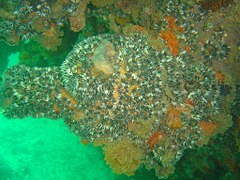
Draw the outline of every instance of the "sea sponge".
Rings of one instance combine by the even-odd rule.
[[[109,75],[113,73],[114,71],[113,67],[110,61],[110,59],[114,58],[116,56],[116,52],[115,52],[113,44],[106,40],[102,40],[102,41],[98,47],[96,49],[92,58],[92,60],[94,64],[95,68],[107,75]]]
[[[139,146],[133,143],[130,139],[126,137],[122,137],[121,139],[108,143],[103,149],[105,154],[105,161],[106,161],[108,165],[110,165],[114,172],[114,173],[119,174],[125,174],[129,176],[133,176],[135,172],[139,166],[141,162],[142,155],[143,155],[141,150]]]
[[[166,116],[166,122],[169,127],[173,129],[178,129],[182,128],[181,116],[182,110],[179,108],[177,108],[172,105],[171,104],[168,108]]]

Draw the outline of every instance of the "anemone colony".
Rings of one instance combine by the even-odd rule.
[[[157,169],[161,163],[164,167],[172,167],[182,155],[184,149],[194,147],[200,138],[201,132],[200,122],[211,123],[208,118],[218,112],[218,101],[219,93],[214,71],[200,63],[196,64],[186,52],[182,52],[176,57],[169,55],[164,51],[158,52],[149,46],[143,37],[125,37],[113,35],[99,35],[85,40],[77,44],[68,56],[60,68],[31,68],[23,66],[11,68],[5,74],[5,83],[3,92],[4,98],[5,115],[9,117],[23,117],[28,115],[36,117],[65,118],[67,124],[73,132],[80,136],[82,140],[103,146],[107,162],[115,172],[133,175],[138,166],[142,163],[149,168]],[[170,159],[166,160],[166,154],[170,153]],[[129,157],[125,160],[121,160],[125,156]],[[121,154],[114,157],[113,154]]]
[[[14,45],[18,44],[27,40],[32,39],[41,43],[43,47],[47,49],[56,50],[58,46],[62,45],[62,37],[64,34],[63,28],[67,23],[70,29],[75,32],[79,32],[83,28],[85,24],[85,18],[84,13],[86,6],[86,1],[81,1],[59,0],[55,1],[39,0],[30,0],[26,1],[18,0],[9,0],[7,1],[1,2],[0,13],[0,38],[9,44]]]
[[[166,42],[166,46],[160,50],[153,45],[154,33],[150,35],[142,26],[132,26],[139,31],[145,31],[145,37],[141,34],[130,36],[107,34],[90,37],[76,44],[74,48],[68,55],[61,67],[45,68],[31,68],[21,65],[13,67],[7,70],[4,76],[4,81],[1,93],[1,97],[4,114],[10,118],[21,118],[26,116],[41,117],[48,117],[54,119],[63,118],[71,130],[79,136],[84,144],[91,143],[96,146],[101,146],[104,152],[106,161],[117,174],[133,175],[142,163],[147,169],[155,169],[157,177],[165,177],[174,172],[174,166],[182,155],[185,149],[203,145],[217,132],[224,132],[231,124],[231,118],[226,109],[221,119],[221,110],[227,106],[221,107],[221,101],[222,97],[220,91],[225,78],[223,74],[216,72],[210,66],[213,59],[225,60],[229,52],[229,47],[225,44],[223,31],[213,32],[209,26],[209,40],[202,41],[196,26],[203,26],[204,12],[199,15],[193,13],[193,7],[180,1],[167,1],[161,10],[164,16],[159,22],[162,27],[156,27],[157,36]],[[175,10],[171,7],[179,7]],[[177,21],[172,17],[178,17]],[[127,32],[125,27],[123,34]]]

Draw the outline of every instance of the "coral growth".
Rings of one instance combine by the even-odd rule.
[[[106,161],[110,166],[116,174],[121,174],[123,173],[129,176],[132,176],[140,165],[143,154],[141,148],[133,142],[133,141],[126,137],[122,137],[122,138],[116,141],[112,142],[110,142],[104,146],[103,151],[104,149],[105,159]]]
[[[216,75],[215,76],[218,82],[220,83],[224,83],[226,78],[225,79],[225,75],[224,74],[220,72],[216,72]]]
[[[86,5],[87,1],[82,1],[74,2],[67,0],[58,0],[53,2],[42,0],[36,1],[13,1],[10,8],[6,5],[0,8],[1,14],[0,24],[6,24],[0,31],[2,31],[1,36],[4,41],[12,45],[15,45],[28,40],[35,40],[39,42],[48,49],[55,49],[61,44],[62,40],[63,32],[62,30],[64,26],[68,27],[75,32],[79,32],[85,25],[85,13]]]

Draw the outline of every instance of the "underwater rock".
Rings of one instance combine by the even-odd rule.
[[[214,119],[209,118],[217,114],[220,107],[218,102],[220,95],[218,83],[213,70],[205,64],[193,62],[193,57],[185,51],[173,56],[164,51],[159,52],[150,47],[145,38],[140,36],[131,37],[106,34],[88,38],[78,43],[68,55],[61,67],[45,68],[32,68],[24,66],[16,66],[7,70],[4,76],[4,83],[1,93],[3,112],[8,118],[22,118],[26,116],[57,118],[63,118],[71,130],[87,142],[100,145],[104,150],[107,162],[116,173],[132,175],[141,163],[149,169],[155,169],[158,177],[166,176],[166,173],[162,174],[160,169],[170,169],[169,174],[173,172],[175,164],[181,157],[185,149],[194,148],[201,139],[203,128],[198,124],[214,124]],[[138,154],[131,153],[125,161],[112,156],[119,153],[125,156],[124,150],[125,146],[127,151],[129,147],[134,147],[133,151]],[[109,150],[110,144],[115,146],[114,151]],[[129,170],[126,162],[133,162]],[[117,169],[116,164],[122,164],[122,169]],[[116,143],[121,142],[122,146]]]

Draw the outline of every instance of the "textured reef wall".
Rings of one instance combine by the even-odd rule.
[[[2,15],[0,23],[4,41],[14,44],[27,39],[35,39],[48,49],[53,49],[60,45],[63,36],[62,25],[68,26],[74,32],[82,31],[87,23],[86,18],[91,14],[90,19],[105,23],[111,34],[92,36],[78,42],[59,67],[38,68],[21,65],[8,69],[3,78],[4,82],[1,92],[1,101],[4,114],[10,118],[22,118],[26,116],[56,118],[64,118],[66,123],[73,132],[80,136],[83,144],[93,143],[94,146],[100,146],[103,150],[107,164],[118,174],[134,175],[135,171],[143,165],[147,169],[154,169],[159,178],[167,178],[174,172],[176,165],[187,149],[203,148],[220,134],[224,134],[232,125],[236,125],[232,134],[239,148],[239,115],[231,109],[234,101],[234,107],[238,105],[240,99],[235,96],[239,90],[238,86],[239,82],[239,31],[237,15],[239,6],[238,1],[199,1],[198,3],[185,1],[130,1],[126,0],[106,1],[78,1],[58,0],[53,2],[43,1],[39,4],[35,2],[17,1],[21,5],[13,12],[7,2],[2,10],[9,12]],[[106,27],[96,25],[96,29],[91,35],[103,32]],[[10,5],[17,2],[9,1]],[[30,31],[32,36],[27,36]]]
[[[97,146],[102,146],[105,153],[105,160],[112,168],[115,173],[133,175],[141,163],[148,169],[155,169],[158,176],[167,176],[166,171],[170,174],[174,169],[174,165],[181,157],[185,149],[192,148],[206,144],[211,136],[218,133],[223,133],[231,124],[231,116],[221,109],[221,103],[218,74],[209,67],[201,63],[195,63],[186,51],[182,52],[176,57],[164,51],[158,52],[149,46],[146,39],[140,36],[135,37],[125,37],[113,35],[102,35],[89,38],[77,44],[69,54],[60,68],[31,68],[23,66],[17,66],[10,69],[4,75],[4,87],[2,92],[4,112],[6,116],[11,118],[28,116],[56,118],[63,117],[71,130],[81,137],[83,143],[90,142]]]
[[[72,31],[77,32],[83,28],[85,24],[85,18],[84,13],[86,2],[80,1],[75,2],[75,1],[64,0],[52,1],[5,1],[1,2],[2,6],[1,10],[1,18],[2,20],[0,24],[1,28],[1,36],[4,40],[10,44],[18,44],[19,42],[23,42],[29,39],[34,39],[40,42],[45,48],[49,49],[53,49],[62,44],[62,38],[63,34],[62,27],[68,22],[70,27]]]

